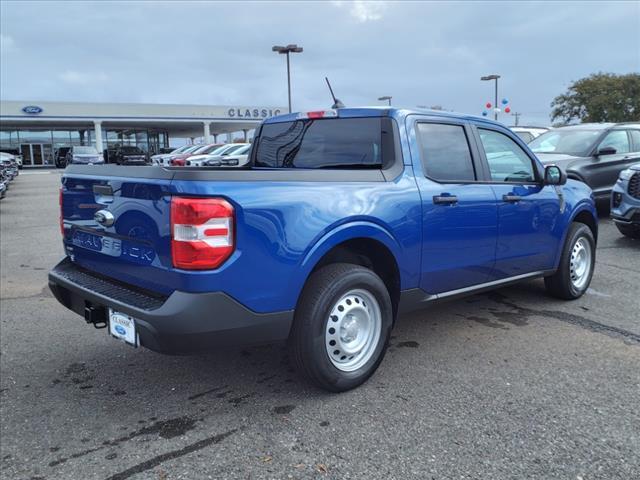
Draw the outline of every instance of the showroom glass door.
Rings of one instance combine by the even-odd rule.
[[[31,145],[29,144],[22,144],[20,149],[23,157],[23,164],[24,166],[33,164],[32,160],[31,149]]]
[[[53,148],[52,144],[43,144],[42,147],[43,159],[43,163],[46,165],[53,165],[54,163],[53,152]]]
[[[43,149],[41,144],[31,144],[31,151],[32,161],[33,165],[38,166],[42,165],[43,163]]]

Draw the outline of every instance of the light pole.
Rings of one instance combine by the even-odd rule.
[[[486,81],[495,80],[495,84],[494,111],[494,118],[497,122],[498,117],[498,113],[496,109],[498,108],[498,80],[500,77],[500,75],[494,74],[486,76],[482,76],[480,80],[482,81]]]
[[[380,101],[388,101],[388,105],[391,106],[391,102],[392,96],[382,96],[377,99]]]
[[[288,108],[290,114],[292,110],[291,105],[291,91],[290,68],[290,64],[289,53],[299,53],[303,52],[303,48],[299,47],[295,44],[290,44],[285,47],[281,46],[273,46],[271,50],[280,54],[286,54],[287,62],[287,71],[288,93]]]

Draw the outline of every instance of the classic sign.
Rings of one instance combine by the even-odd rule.
[[[245,118],[256,119],[272,117],[281,113],[281,109],[269,109],[261,108],[263,109],[253,108],[254,109],[246,108],[230,108],[227,113],[229,117],[238,118]]]

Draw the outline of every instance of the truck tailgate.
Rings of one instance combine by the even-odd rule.
[[[62,179],[61,197],[65,250],[74,262],[95,272],[162,293],[172,293],[168,276],[172,267],[170,248],[170,187],[173,173],[156,167],[101,167],[69,167]],[[113,176],[116,171],[119,176]]]

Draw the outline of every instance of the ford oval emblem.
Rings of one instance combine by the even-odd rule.
[[[113,214],[107,210],[98,210],[94,215],[94,220],[98,223],[104,226],[111,226],[114,224],[115,218]]]
[[[120,325],[116,325],[115,327],[115,331],[120,335],[126,335],[126,329]]]
[[[24,113],[33,115],[35,114],[39,114],[43,112],[43,110],[41,107],[33,105],[29,105],[24,107],[23,106],[22,110]]]

